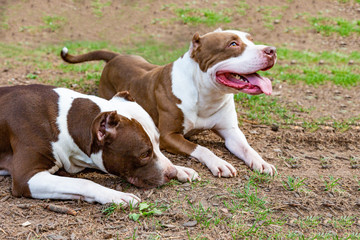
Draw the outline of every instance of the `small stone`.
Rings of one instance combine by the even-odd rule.
[[[165,224],[161,226],[163,226],[163,227],[171,229],[176,228],[176,226],[171,224]]]
[[[119,184],[117,184],[115,188],[115,190],[120,191],[122,191],[122,186]]]
[[[340,45],[343,46],[347,45],[347,43],[343,41],[342,42],[341,40]]]
[[[283,151],[280,149],[273,149],[274,152],[281,153]]]
[[[23,223],[22,222],[21,226],[26,227],[32,224],[30,223],[32,222],[27,221]]]
[[[224,213],[228,213],[228,209],[226,208],[221,208],[220,210]]]
[[[274,22],[274,24],[279,24],[280,22],[280,20],[279,19],[275,19]]]
[[[297,64],[297,61],[293,59],[294,60],[291,60],[290,64],[294,65]]]
[[[112,237],[112,234],[106,234],[104,237],[104,239],[108,239]],[[73,232],[70,237],[71,240],[75,240],[76,238],[76,236]],[[111,235],[110,236],[110,237],[107,236]]]
[[[279,126],[275,124],[272,124],[271,126],[271,130],[276,132],[277,131],[279,130]]]
[[[354,60],[349,60],[348,65],[353,65],[354,64]]]
[[[320,60],[319,63],[319,65],[322,65],[326,62],[324,60]]]
[[[195,219],[194,221],[190,221],[183,224],[184,227],[193,227],[197,225],[197,221]]]

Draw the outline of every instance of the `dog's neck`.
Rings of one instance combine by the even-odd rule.
[[[172,79],[173,81],[173,91],[175,95],[183,101],[186,99],[191,105],[195,105],[199,107],[197,112],[199,116],[212,114],[212,112],[216,112],[228,99],[233,97],[233,94],[224,91],[224,89],[218,86],[214,80],[212,80],[216,77],[211,75],[213,74],[209,72],[203,72],[200,68],[198,63],[193,60],[190,56],[190,50],[181,57],[174,62],[173,67]],[[207,112],[201,113],[202,106],[211,106],[211,109],[206,109]]]

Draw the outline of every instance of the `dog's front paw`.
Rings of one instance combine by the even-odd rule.
[[[139,198],[133,194],[121,192],[113,190],[113,192],[106,194],[102,195],[101,198],[102,198],[99,202],[103,204],[109,203],[113,203],[121,205],[124,207],[131,205],[134,206],[141,202],[140,198]]]
[[[175,166],[177,170],[177,180],[181,182],[185,182],[190,181],[188,182],[196,181],[200,181],[201,179],[198,173],[194,170],[190,168],[179,166]]]
[[[229,163],[219,158],[215,158],[217,159],[213,159],[210,161],[206,162],[207,167],[208,167],[214,176],[221,177],[235,177],[237,173],[236,169]]]
[[[268,163],[261,159],[262,160],[253,160],[249,165],[249,167],[253,170],[255,170],[261,173],[270,174],[268,175],[275,176],[273,175],[277,174],[276,168],[271,164]]]

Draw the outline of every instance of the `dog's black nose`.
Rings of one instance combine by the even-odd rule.
[[[271,57],[274,57],[276,53],[276,48],[271,46],[269,47],[267,47],[263,49],[263,52],[267,55]]]

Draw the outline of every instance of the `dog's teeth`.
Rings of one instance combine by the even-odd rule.
[[[236,74],[232,74],[233,77],[237,79],[240,79],[242,77],[240,75]]]

